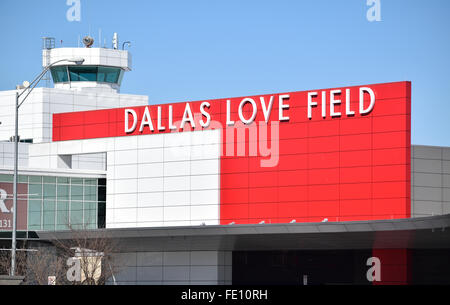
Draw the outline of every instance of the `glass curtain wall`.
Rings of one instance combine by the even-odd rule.
[[[27,222],[29,231],[47,231],[77,229],[96,229],[105,225],[105,215],[106,179],[90,178],[77,178],[61,177],[39,176],[19,176],[19,183],[28,184],[28,217]],[[0,175],[0,182],[13,182],[13,175]]]

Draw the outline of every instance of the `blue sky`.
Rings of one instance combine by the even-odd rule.
[[[151,104],[238,96],[407,80],[412,81],[412,144],[444,145],[450,146],[450,24],[450,0],[381,0],[381,22],[368,22],[366,0],[315,0],[269,1],[257,0],[153,1],[81,0],[81,20],[70,22],[65,18],[69,7],[64,0],[0,0],[0,26],[3,45],[0,49],[0,90],[10,90],[25,79],[30,80],[41,70],[41,36],[55,37],[58,46],[76,47],[79,37],[90,33],[97,41],[99,28],[109,48],[113,32],[118,32],[120,41],[132,41],[133,71],[125,75],[121,92],[148,95]]]

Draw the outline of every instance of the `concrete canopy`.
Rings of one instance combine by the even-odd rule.
[[[344,249],[397,248],[424,249],[437,249],[450,248],[450,215],[403,219],[349,222],[270,224],[234,225],[184,227],[152,228],[110,229],[95,230],[88,232],[94,236],[104,236],[115,239],[122,249],[128,251],[170,251],[193,250],[249,251],[280,250],[311,250]],[[70,239],[73,233],[66,231],[57,232],[36,232],[40,240],[65,239]]]

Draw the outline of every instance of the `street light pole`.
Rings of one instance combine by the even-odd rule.
[[[14,169],[13,192],[13,207],[12,211],[13,215],[12,243],[11,252],[11,270],[10,275],[15,277],[16,265],[16,246],[17,240],[16,236],[17,228],[17,209],[18,167],[18,146],[19,142],[18,127],[18,119],[19,121],[18,112],[20,107],[48,70],[54,65],[60,62],[66,61],[75,63],[78,65],[82,64],[85,60],[82,58],[75,58],[71,59],[65,59],[59,60],[45,67],[45,68],[30,84],[26,85],[26,88],[20,93],[16,90],[15,107],[15,125],[14,148]],[[19,104],[19,98],[28,90],[29,90],[27,95],[26,95]]]
[[[12,245],[11,262],[11,276],[15,275],[16,250],[16,240],[17,218],[17,192],[18,170],[18,122],[19,98],[19,93],[20,92],[16,91],[15,110],[15,132],[14,143],[14,170],[13,193],[13,211],[12,209],[13,217]]]

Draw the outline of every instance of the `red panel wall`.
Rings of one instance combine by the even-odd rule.
[[[349,117],[345,115],[345,96],[341,96],[342,103],[335,110],[343,113],[341,117],[330,118],[329,100],[327,102],[327,118],[321,116],[321,92],[326,91],[329,99],[329,89],[286,93],[290,98],[284,102],[291,106],[283,112],[290,117],[289,121],[279,123],[279,143],[278,164],[273,167],[261,167],[261,161],[269,157],[248,156],[249,142],[246,137],[246,156],[230,156],[225,154],[221,157],[220,208],[221,223],[274,223],[295,221],[300,222],[337,221],[388,219],[410,217],[410,140],[411,118],[411,85],[408,81],[364,86],[373,89],[376,100],[373,110],[368,115],[360,115],[358,111],[360,86],[337,88],[344,92],[349,88],[351,93],[351,109],[357,113]],[[53,115],[53,141],[134,135],[155,133],[146,128],[141,134],[138,130],[128,135],[124,130],[124,108]],[[226,126],[226,99],[210,100],[211,106],[208,111],[213,119]],[[318,97],[314,99],[319,105],[312,110],[312,119],[307,118],[307,92],[318,91]],[[274,102],[269,122],[278,122],[278,94],[263,95],[266,102],[274,95]],[[174,122],[181,120],[186,103],[173,104],[174,112]],[[237,108],[242,98],[231,98],[231,120],[238,121]],[[259,96],[252,96],[258,106],[256,122],[264,120]],[[168,105],[161,105],[163,121],[167,133]],[[156,130],[157,106],[151,105],[150,112]],[[199,113],[200,102],[190,102],[193,112]],[[146,107],[133,107],[140,118]],[[231,142],[223,131],[223,143]],[[249,105],[245,105],[244,112],[249,117]]]
[[[352,117],[343,116],[336,118],[322,118],[320,106],[320,90],[313,90],[319,93],[319,106],[313,110],[311,121],[307,116],[307,92],[290,93],[289,123],[280,122],[280,141],[279,162],[276,167],[264,168],[260,166],[259,160],[268,158],[254,157],[243,158],[237,161],[235,157],[221,157],[221,224],[227,224],[231,222],[240,223],[285,223],[294,220],[298,222],[320,222],[326,218],[330,221],[347,221],[403,218],[410,217],[410,101],[410,83],[403,82],[368,86],[374,91],[376,98],[375,107],[370,114],[362,116],[357,113]],[[352,110],[358,109],[358,86],[351,88]],[[345,112],[344,102],[337,111]],[[238,162],[239,166],[233,167]]]

